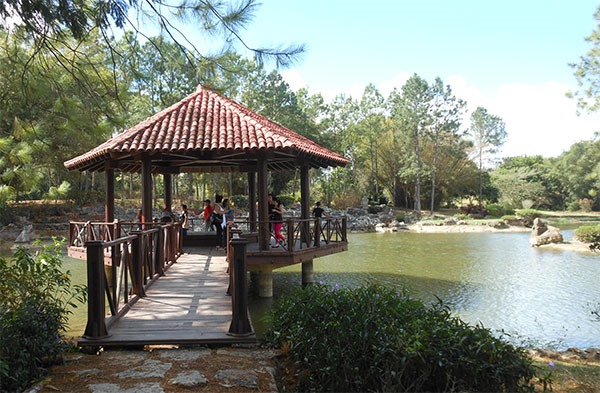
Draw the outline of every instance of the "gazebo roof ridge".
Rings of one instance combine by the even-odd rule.
[[[140,154],[151,155],[153,161],[178,161],[179,167],[185,170],[191,170],[192,166],[198,170],[212,170],[222,159],[225,166],[248,166],[248,154],[255,154],[261,151],[272,151],[276,158],[272,164],[281,167],[296,167],[293,156],[313,167],[344,166],[348,160],[288,128],[252,111],[236,101],[221,95],[199,84],[195,91],[178,102],[151,116],[134,126],[113,137],[95,148],[64,163],[67,169],[102,171],[106,161],[120,162],[121,169],[128,171],[138,171],[140,164]],[[205,168],[201,160],[210,160],[213,167]]]

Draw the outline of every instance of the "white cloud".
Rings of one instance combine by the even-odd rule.
[[[490,94],[486,94],[476,87],[470,84],[461,76],[447,77],[447,83],[451,85],[454,92],[457,96],[467,101],[469,111],[464,125],[468,127],[470,115],[479,105],[485,108],[492,114],[499,116],[505,123],[508,136],[506,143],[501,148],[500,156],[537,155],[542,155],[546,157],[554,157],[569,149],[572,144],[584,140],[590,140],[593,136],[595,131],[600,130],[600,114],[576,116],[576,102],[564,94],[574,87],[552,81],[540,84],[503,84]]]
[[[523,84],[507,83],[501,85],[491,92],[484,92],[479,88],[471,84],[461,75],[450,75],[443,80],[451,86],[456,96],[461,98],[467,102],[468,111],[464,124],[467,128],[469,124],[470,114],[479,106],[486,108],[491,114],[499,116],[505,123],[508,136],[506,143],[502,146],[499,156],[503,157],[523,155],[542,155],[546,157],[554,157],[569,149],[573,143],[591,139],[596,131],[600,131],[600,113],[576,115],[576,101],[566,97],[565,93],[575,87],[565,84],[552,81],[539,84]],[[328,91],[314,86],[310,87],[296,70],[286,70],[281,73],[293,91],[305,86],[312,93],[321,93],[327,103],[342,92],[359,100],[366,86],[358,84],[350,84],[346,87]],[[399,72],[393,78],[377,83],[377,89],[386,98],[394,88],[400,89],[412,74],[407,72]]]
[[[306,88],[307,84],[300,74],[300,73],[293,69],[289,69],[281,71],[281,75],[283,79],[287,82],[290,87],[292,91],[296,91],[302,88]]]

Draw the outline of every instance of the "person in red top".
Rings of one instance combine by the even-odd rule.
[[[205,227],[205,231],[207,231],[211,230],[212,224],[212,214],[214,209],[213,208],[210,199],[206,199],[204,202],[204,206],[203,215]]]

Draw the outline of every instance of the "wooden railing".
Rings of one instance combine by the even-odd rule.
[[[284,217],[283,221],[282,234],[286,239],[287,246],[285,250],[291,252],[303,249],[315,247],[320,247],[324,244],[329,244],[333,242],[347,242],[347,222],[345,217],[312,218],[308,219],[303,219],[288,217]],[[255,232],[252,228],[269,228],[273,221],[240,221],[236,220],[234,224],[236,229],[240,231],[242,235]]]
[[[182,252],[181,223],[157,224],[145,230],[137,230],[139,223],[87,223],[70,223],[69,247],[78,247],[82,240],[87,262],[88,305],[88,320],[83,338],[92,340],[102,338],[108,335],[108,329],[112,323],[126,312],[132,304],[145,295],[146,288],[165,273],[166,269],[175,262]]]

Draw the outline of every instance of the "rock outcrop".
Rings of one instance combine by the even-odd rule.
[[[559,228],[547,225],[543,223],[541,219],[535,218],[533,222],[533,226],[530,239],[530,246],[536,247],[547,244],[556,243],[563,243],[563,237],[561,233]]]

